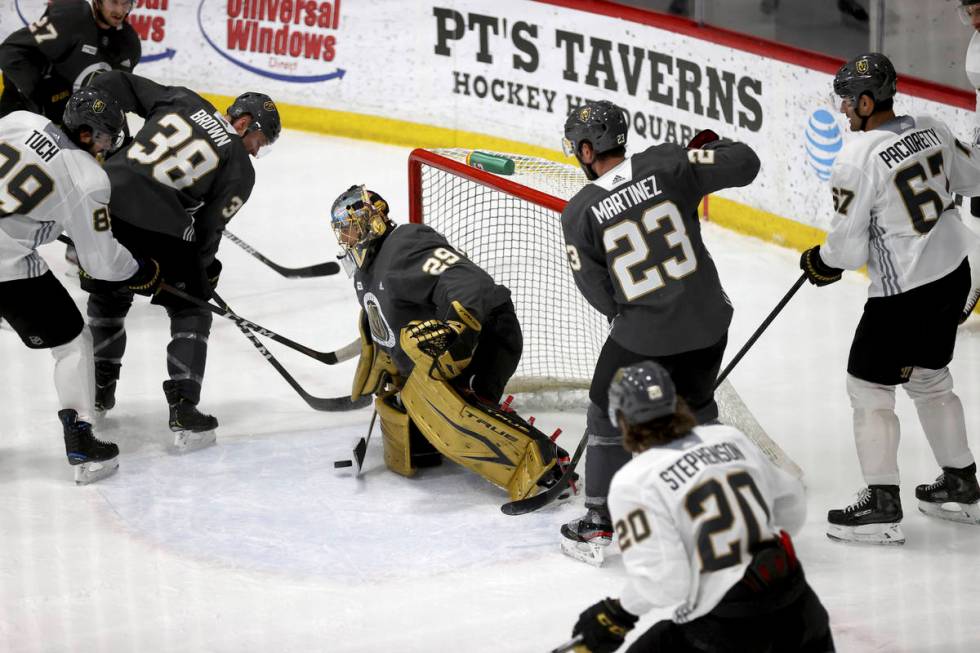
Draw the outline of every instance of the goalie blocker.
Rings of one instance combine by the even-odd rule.
[[[375,405],[381,423],[385,464],[390,470],[407,477],[413,476],[419,468],[437,465],[446,457],[507,491],[511,500],[526,498],[558,481],[563,471],[558,460],[568,456],[543,433],[513,412],[506,412],[478,401],[466,401],[456,388],[440,377],[438,358],[419,348],[432,340],[433,329],[423,327],[424,323],[414,322],[400,332],[400,347],[414,365],[407,379],[400,376],[391,356],[374,346],[362,319],[362,352],[352,391],[353,400],[364,394],[376,394]]]

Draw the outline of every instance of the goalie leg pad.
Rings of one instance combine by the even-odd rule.
[[[558,464],[553,447],[545,435],[513,418],[507,420],[493,411],[468,403],[447,383],[430,378],[423,367],[417,366],[400,394],[412,421],[426,438],[442,455],[471,470],[498,486],[507,490],[511,499],[525,498],[540,488],[538,482]]]
[[[410,420],[408,414],[395,406],[393,397],[387,398],[375,397],[375,408],[380,419],[383,442],[384,460],[387,467],[394,472],[403,476],[410,477],[415,474],[416,468],[412,465],[410,439]]]

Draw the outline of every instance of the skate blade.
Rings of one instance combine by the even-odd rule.
[[[826,535],[829,539],[840,542],[849,543],[883,545],[904,545],[905,537],[899,523],[889,523],[885,524],[870,524],[852,527],[829,524]]]
[[[606,545],[588,542],[577,542],[562,536],[561,547],[562,553],[574,559],[596,567],[601,567],[605,560],[605,550],[608,546]]]
[[[196,451],[216,444],[216,434],[215,430],[210,430],[195,432],[188,430],[175,432],[174,439],[173,452],[177,454],[184,454]]]
[[[980,503],[965,504],[954,502],[940,503],[935,503],[919,501],[919,511],[929,516],[945,520],[961,523],[980,525]]]
[[[75,474],[75,485],[85,485],[94,482],[112,475],[118,470],[118,458],[117,457],[103,461],[88,461],[74,466]]]

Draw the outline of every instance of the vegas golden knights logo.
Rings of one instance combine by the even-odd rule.
[[[867,59],[861,59],[856,62],[855,67],[856,71],[860,74],[867,74],[869,70],[869,64]]]
[[[587,107],[581,109],[579,114],[579,118],[582,122],[586,122],[589,118],[591,113],[591,108]]]
[[[106,106],[104,102],[100,99],[96,99],[92,104],[92,108],[93,112],[97,114],[101,113],[105,110]]]

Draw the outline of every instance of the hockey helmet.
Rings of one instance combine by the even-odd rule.
[[[353,185],[345,191],[334,201],[331,211],[331,226],[342,249],[342,256],[358,267],[364,264],[371,243],[387,233],[393,224],[388,217],[389,208],[387,202],[377,193],[368,189],[362,185]]]
[[[667,370],[655,361],[644,361],[633,365],[621,368],[615,374],[609,387],[609,417],[613,424],[618,424],[619,414],[630,425],[642,424],[651,420],[674,414],[677,406],[677,397],[675,387]]]
[[[961,0],[958,9],[958,13],[962,22],[967,25],[972,25],[972,14],[980,12],[980,7],[976,7],[976,5],[980,5],[980,0]]]
[[[564,130],[563,148],[567,156],[578,155],[580,144],[584,141],[589,141],[595,153],[600,154],[626,145],[628,127],[624,109],[608,101],[589,101],[584,104],[571,110],[566,120]]]
[[[281,132],[281,121],[277,107],[271,98],[266,94],[255,92],[247,92],[238,96],[226,112],[233,122],[245,114],[251,116],[252,121],[246,130],[246,134],[259,130],[266,136],[267,143],[270,147],[278,138]]]
[[[124,135],[125,115],[121,107],[114,97],[104,90],[89,86],[74,92],[69,98],[62,117],[63,128],[75,143],[79,145],[78,137],[81,130],[86,129],[92,132],[93,141],[104,140],[102,150],[115,149],[121,143]]]
[[[835,95],[849,101],[856,107],[861,96],[867,94],[876,105],[893,98],[896,93],[897,77],[894,66],[884,54],[874,52],[861,55],[852,59],[839,69],[834,79],[833,86]]]

